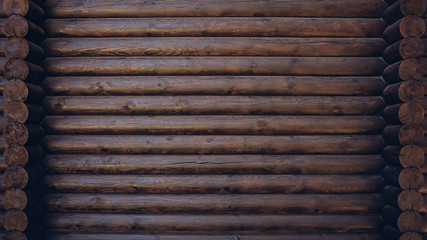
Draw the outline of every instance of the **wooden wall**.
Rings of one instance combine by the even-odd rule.
[[[386,65],[381,56],[386,44],[381,37],[387,25],[381,17],[388,4],[381,0],[303,1],[239,1],[207,0],[203,1],[61,0],[45,0],[44,7],[49,19],[42,25],[49,38],[42,44],[49,56],[42,65],[49,76],[42,84],[48,94],[43,103],[48,115],[43,124],[48,135],[42,143],[48,153],[43,162],[48,172],[44,181],[50,192],[45,196],[47,239],[301,239],[368,240],[379,239],[383,223],[379,213],[383,205],[381,193],[384,183],[381,173],[385,163],[380,154],[385,144],[380,134],[386,124],[380,114],[385,106],[381,94],[385,84],[380,77]]]

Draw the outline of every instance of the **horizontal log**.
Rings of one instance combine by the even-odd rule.
[[[29,123],[38,123],[44,119],[45,115],[44,109],[39,105],[31,104],[25,104],[21,102],[11,102],[13,103],[9,103],[5,104],[3,114],[6,121],[10,123],[10,122]]]
[[[402,60],[402,57],[399,52],[399,47],[401,43],[401,41],[398,41],[388,46],[384,51],[382,56],[385,61],[389,64],[393,64],[394,63]]]
[[[385,41],[390,45],[404,38],[401,33],[400,30],[401,19],[393,23],[385,29],[382,36]]]
[[[46,225],[51,231],[62,232],[66,232],[72,229],[76,232],[133,233],[183,233],[200,234],[207,233],[211,234],[240,233],[251,233],[260,234],[264,232],[269,234],[276,233],[328,233],[339,231],[342,233],[351,232],[375,231],[382,227],[382,221],[378,215],[270,215],[179,215],[146,215],[112,214],[48,214],[46,218]]]
[[[15,123],[10,123],[5,129],[3,132],[3,137],[6,143],[9,144],[17,144],[21,145],[28,144],[39,144],[45,135],[45,133],[41,126],[32,124],[25,124],[14,122]]]
[[[229,240],[237,237],[239,240],[257,240],[261,239],[280,240],[286,239],[289,240],[340,240],[358,240],[362,239],[367,240],[380,240],[382,235],[369,233],[339,234],[285,234],[263,235],[259,234],[247,235],[240,234],[224,235],[213,235],[215,234],[203,235],[197,234],[191,235],[187,234],[185,235],[181,234],[177,235],[157,234],[150,235],[148,234],[115,234],[83,233],[54,233],[50,232],[46,234],[46,239],[57,240],[78,240],[82,239],[89,240],[97,240],[101,239],[106,240],[115,240],[119,239],[124,240],[135,240],[139,239],[148,240],[179,240],[183,239],[192,240],[197,240],[201,239],[208,240]]]
[[[383,77],[386,82],[390,84],[393,84],[398,83],[405,80],[422,80],[424,75],[423,70],[423,65],[421,61],[416,59],[410,58],[393,64],[384,69]]]
[[[51,75],[72,75],[76,76],[93,75],[230,75],[244,75],[248,74],[255,75],[346,75],[373,76],[382,74],[386,64],[381,58],[367,57],[258,57],[136,57],[132,58],[126,57],[80,57],[66,58],[48,58],[44,61],[43,66],[46,72]]]
[[[30,0],[2,0],[2,8],[0,11],[0,15],[5,16],[18,15],[23,16],[28,19],[29,19],[34,22],[41,23],[45,19],[46,15],[43,9],[37,4]]]
[[[145,134],[149,133],[162,134],[255,134],[267,134],[271,135],[292,134],[340,134],[375,133],[380,131],[384,128],[385,124],[384,120],[380,117],[376,116],[240,116],[219,115],[215,116],[49,116],[43,121],[43,128],[51,134]]]
[[[422,173],[418,168],[410,167],[402,169],[403,168],[392,166],[386,166],[384,169],[382,174],[387,184],[404,189],[419,189],[423,186],[424,182],[424,178]]]
[[[318,76],[314,77],[308,76],[119,76],[91,76],[89,77],[47,77],[43,83],[43,88],[51,95],[160,95],[158,94],[167,95],[378,95],[386,85],[380,77],[326,77]]]
[[[384,30],[383,36],[384,40],[389,44],[396,42],[403,38],[409,37],[413,37],[420,38],[426,34],[426,27],[425,20],[417,16],[411,15],[404,17],[398,21],[392,24]]]
[[[20,231],[22,232],[33,226],[37,224],[42,220],[44,216],[44,212],[42,206],[38,206],[31,209],[25,210],[24,211],[15,209],[7,211],[4,216],[3,221],[4,226],[7,231]]]
[[[420,145],[424,140],[424,134],[423,130],[419,125],[409,124],[402,125],[404,126],[398,125],[389,125],[382,131],[382,136],[389,145],[400,145],[404,146],[409,145]]]
[[[344,56],[375,57],[380,56],[385,47],[385,42],[379,38],[263,38],[259,37],[255,38],[191,38],[187,37],[185,38],[73,38],[50,38],[43,42],[43,46],[49,56],[55,57],[80,56],[230,56],[228,55],[237,56],[247,55],[260,56]]]
[[[206,37],[210,36],[221,37],[229,36],[254,37],[268,36],[285,37],[380,37],[387,25],[382,19],[376,18],[260,18],[254,17],[248,18],[242,17],[224,18],[193,18],[109,18],[49,19],[45,21],[43,27],[49,37],[142,37],[146,36],[151,37],[178,37],[201,36]]]
[[[8,39],[6,43],[5,43],[7,47],[3,48],[4,55],[8,58],[19,58],[35,63],[40,63],[45,59],[46,55],[43,49],[39,46],[22,38],[18,37],[12,37]]]
[[[142,214],[177,213],[188,213],[192,214],[201,213],[205,214],[212,213],[218,214],[233,213],[266,213],[270,214],[275,213],[368,213],[377,210],[382,207],[383,201],[380,195],[374,194],[351,194],[346,195],[326,194],[322,195],[300,194],[292,194],[288,195],[280,194],[268,195],[260,194],[248,195],[244,194],[228,195],[215,195],[209,194],[203,195],[199,194],[195,195],[168,195],[164,196],[158,195],[92,194],[48,194],[44,197],[43,204],[50,212],[70,213],[74,212],[97,213],[138,213]]]
[[[43,167],[50,173],[90,173],[95,174],[99,173],[106,174],[234,174],[305,174],[341,174],[376,173],[384,167],[384,161],[382,157],[378,155],[231,155],[126,155],[117,155],[73,154],[57,155],[47,154],[43,160]]]
[[[94,18],[105,17],[206,17],[264,16],[273,17],[381,17],[382,11],[388,6],[383,1],[375,0],[371,1],[363,0],[356,2],[347,0],[337,3],[328,0],[318,1],[288,1],[262,2],[250,0],[236,2],[223,0],[218,1],[211,0],[199,2],[189,1],[162,1],[138,3],[132,0],[120,1],[116,0],[100,1],[102,0],[88,2],[80,1],[71,2],[60,0],[47,0],[44,5],[46,10],[50,17],[55,18],[73,18],[90,17]],[[109,6],[118,6],[113,9]]]
[[[400,193],[401,195],[402,190],[399,188],[391,186],[385,186],[381,193],[382,196],[386,204],[393,207],[397,208],[398,206],[398,198]]]
[[[169,193],[173,194],[196,193],[205,193],[209,194],[214,193],[222,194],[239,193],[255,193],[259,194],[264,193],[368,193],[374,193],[383,187],[384,182],[381,176],[375,175],[261,175],[108,175],[50,174],[45,177],[44,182],[50,191],[65,193],[142,193],[146,194],[153,193]]]
[[[198,135],[188,136],[181,135],[157,136],[144,135],[140,136],[114,135],[49,135],[44,138],[43,143],[44,147],[49,151],[53,153],[130,153],[134,154],[141,153],[155,153],[163,154],[167,153],[186,154],[227,154],[231,153],[236,154],[254,153],[263,154],[292,154],[296,153],[301,154],[366,154],[377,153],[382,150],[384,143],[380,136],[349,135],[343,136],[338,135],[332,136],[325,135],[311,136],[213,136],[202,136]]]
[[[40,86],[33,84],[21,81],[22,80],[10,80],[5,84],[3,92],[3,96],[7,102],[18,101],[24,101],[28,103],[41,103],[45,95],[44,91]]]
[[[24,38],[32,42],[36,43],[40,43],[46,38],[46,34],[43,29],[39,26],[21,16],[13,15],[8,17],[5,21],[2,26],[3,34],[7,37],[17,37]]]
[[[44,109],[51,115],[68,115],[121,114],[131,115],[140,114],[218,114],[255,114],[259,115],[266,114],[303,114],[340,115],[344,114],[349,115],[375,114],[382,110],[385,104],[380,97],[341,97],[337,96],[333,97],[326,96],[322,97],[284,96],[286,97],[274,96],[174,96],[101,96],[63,96],[59,97],[53,96],[47,96],[44,101]]]
[[[398,229],[397,222],[397,221],[399,217],[402,212],[400,209],[387,205],[381,210],[381,216],[385,223],[385,225],[391,226],[393,228],[397,230]]]
[[[40,185],[31,188],[23,190],[18,188],[13,188],[6,190],[3,196],[2,201],[2,205],[6,210],[15,209],[19,210],[30,209],[40,204],[41,200],[42,200],[44,191],[44,187]]]

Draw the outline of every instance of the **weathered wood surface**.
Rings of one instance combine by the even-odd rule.
[[[72,114],[76,115],[113,114],[168,114],[234,114],[232,115],[251,114],[261,115],[264,114],[296,114],[305,115],[309,114],[338,115],[344,114],[355,115],[362,115],[375,114],[384,108],[385,102],[379,97],[343,97],[339,96],[331,97],[326,96],[322,97],[312,96],[270,96],[266,97],[256,96],[135,96],[131,98],[123,96],[49,96],[44,99],[44,107],[49,114],[54,115],[67,115]]]
[[[381,17],[382,13],[386,8],[387,4],[380,0],[360,0],[356,2],[350,0],[340,1],[338,5],[335,1],[328,0],[316,1],[312,0],[298,1],[287,0],[283,1],[259,1],[249,0],[236,2],[223,0],[185,1],[150,1],[141,3],[130,0],[123,1],[113,0],[109,0],[75,1],[71,2],[62,0],[47,0],[44,4],[47,13],[53,18],[70,18],[89,17],[93,18],[106,17],[197,17],[205,16],[214,17],[256,16],[283,17]]]
[[[188,235],[178,234],[180,235],[157,234],[147,235],[149,234],[112,234],[68,233],[47,233],[44,239],[47,240],[79,240],[83,239],[90,240],[97,240],[101,239],[108,240],[115,240],[119,239],[124,240],[138,240],[142,239],[147,240],[182,240],[180,239],[195,240],[203,239],[206,240],[234,240],[237,238],[243,240],[260,240],[264,239],[279,240],[287,239],[288,240],[361,240],[359,239],[368,240],[381,240],[381,235],[373,233],[359,233],[347,234],[343,233],[333,234],[285,234],[263,235],[259,234],[247,235],[242,234],[220,235],[200,235],[198,234]]]
[[[209,174],[227,173],[232,174],[240,173],[245,174],[336,174],[355,174],[362,173],[364,174],[375,173],[384,168],[384,159],[378,155],[233,155],[231,156],[221,155],[114,155],[110,154],[106,155],[102,154],[98,155],[94,154],[59,154],[57,155],[47,154],[43,160],[43,165],[48,173],[90,173],[95,174],[99,173],[106,174]]]
[[[221,37],[231,36],[248,37],[274,37],[366,37],[373,38],[380,37],[387,25],[382,19],[378,18],[262,18],[256,17],[210,18],[121,18],[117,19],[109,18],[51,19],[46,20],[43,27],[49,37],[156,37],[180,37],[201,36],[206,37],[210,36]]]
[[[268,194],[253,194],[213,195],[209,194],[185,195],[182,194],[164,195],[105,194],[49,194],[44,197],[43,203],[49,212],[68,212],[105,213],[137,213],[141,214],[158,213],[188,213],[193,214],[200,213],[204,214],[211,213],[217,214],[238,213],[320,213],[367,213],[375,211],[381,208],[383,204],[383,200],[379,194],[319,194],[315,195],[307,194],[276,194],[272,195]]]
[[[16,37],[25,38],[35,43],[40,43],[46,38],[46,34],[43,28],[29,21],[23,17],[18,15],[13,15],[5,19],[1,27],[3,32],[4,36],[9,37]]]
[[[2,0],[1,2],[0,0],[1,5],[0,10],[0,16],[3,17],[14,15],[18,15],[23,16],[27,19],[28,19],[34,22],[41,23],[45,19],[46,15],[44,9],[39,5],[40,1],[36,0],[37,3],[34,2],[30,0]]]
[[[179,38],[66,38],[50,38],[43,42],[43,46],[47,53],[53,57],[58,56],[62,57],[75,56],[190,56],[225,56],[229,55],[242,56],[355,56],[380,56],[385,47],[385,42],[379,38],[263,38],[259,37],[255,38],[231,38],[227,37],[223,38],[198,38],[183,37]]]
[[[359,76],[355,77],[295,76],[119,76],[101,76],[73,77],[70,76],[66,77],[47,77],[43,83],[43,88],[51,95],[165,95],[377,95],[381,92],[385,85],[384,81],[378,77],[365,77]]]
[[[168,153],[187,154],[193,153],[198,154],[242,154],[247,153],[284,154],[303,153],[312,154],[368,154],[377,153],[382,150],[384,144],[383,140],[380,136],[350,135],[340,136],[342,135],[292,136],[226,136],[222,135],[210,136],[191,135],[193,136],[179,135],[158,136],[110,135],[49,135],[44,138],[43,143],[44,147],[49,151],[53,153],[107,153],[111,154],[116,153],[154,153],[164,154]]]
[[[259,234],[265,232],[270,234],[275,233],[327,233],[339,231],[343,233],[348,232],[375,231],[382,227],[382,221],[378,215],[317,215],[255,215],[215,215],[145,215],[96,214],[48,214],[46,218],[46,226],[52,230],[60,232],[67,232],[70,228],[77,232],[91,232],[142,233],[188,233],[197,234],[208,233],[212,234],[221,233],[254,233]]]
[[[43,48],[33,43],[22,38],[16,37],[12,37],[7,39],[8,40],[4,43],[8,46],[3,48],[4,55],[8,58],[21,58],[34,63],[40,63],[45,59],[46,55]]]
[[[43,127],[51,134],[159,134],[249,134],[278,135],[287,134],[343,134],[376,133],[384,129],[385,123],[381,117],[375,116],[242,116],[216,115],[214,116],[49,116],[44,120]]]
[[[374,193],[381,189],[384,183],[382,177],[377,175],[98,175],[64,174],[58,175],[46,175],[44,182],[49,190],[54,192],[69,193],[166,193],[174,194],[193,193],[205,193],[209,194],[214,193],[220,194],[241,193],[314,193]]]
[[[375,76],[381,74],[386,65],[384,61],[380,58],[372,57],[96,57],[76,57],[72,58],[62,57],[57,58],[49,58],[44,61],[43,66],[46,72],[51,75],[70,75],[74,76],[89,75],[226,75],[230,74],[241,75],[342,75]]]

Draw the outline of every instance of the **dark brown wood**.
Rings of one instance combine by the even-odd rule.
[[[6,190],[3,196],[2,201],[2,205],[6,210],[15,209],[22,210],[26,209],[30,209],[37,205],[39,205],[43,196],[44,190],[44,186],[39,185],[35,187],[29,188],[23,190],[18,188],[14,188]]]
[[[403,39],[399,46],[399,52],[401,57],[405,59],[408,58],[418,58],[423,56],[425,52],[425,46],[423,40],[420,39],[415,37],[408,37]]]
[[[167,153],[188,154],[192,153],[203,154],[223,154],[228,153],[241,154],[246,153],[285,154],[291,154],[295,153],[302,154],[314,154],[318,153],[323,154],[366,154],[377,153],[382,150],[384,144],[382,138],[379,136],[349,135],[343,136],[338,135],[334,136],[323,135],[313,136],[204,136],[196,135],[190,136],[180,135],[154,136],[96,135],[49,135],[44,138],[43,144],[45,148],[51,152],[56,153],[120,153],[124,154],[128,153],[156,153],[163,154]]]
[[[233,17],[237,16],[282,17],[381,17],[382,13],[387,6],[383,1],[377,0],[361,0],[357,2],[346,0],[342,0],[337,4],[331,0],[315,1],[288,1],[262,2],[250,0],[235,2],[223,0],[218,1],[214,0],[205,0],[200,2],[188,1],[162,1],[138,3],[130,0],[123,1],[113,0],[84,2],[86,1],[77,1],[71,2],[56,0],[49,0],[45,2],[45,9],[52,18],[74,18],[89,17],[93,18],[106,17],[204,17]],[[109,6],[120,6],[115,9]]]
[[[32,165],[38,162],[41,158],[43,154],[43,149],[41,146],[37,145],[31,145],[23,146],[12,144],[13,145],[8,145],[4,153],[4,162],[9,165],[15,165],[23,167],[28,165],[26,164]]]
[[[402,189],[417,189],[421,188],[424,184],[424,177],[420,170],[417,168],[409,167],[404,169],[399,173],[399,177],[398,180],[399,184]]]
[[[387,124],[391,125],[402,124],[402,123],[399,118],[399,111],[402,105],[403,104],[395,104],[393,105],[388,105],[388,106],[384,108],[382,115]]]
[[[3,96],[7,102],[20,101],[25,101],[28,103],[41,103],[45,95],[44,91],[40,86],[29,83],[26,83],[20,80],[10,80],[5,84],[3,92]]]
[[[16,58],[12,58],[8,60],[4,66],[4,77],[9,80],[13,79],[26,81],[34,83],[38,83],[42,81],[45,77],[44,69],[40,66],[26,61],[22,59]]]
[[[26,235],[22,232],[20,231],[11,231],[7,232],[4,236],[4,239],[7,240],[27,240],[27,239]]]
[[[422,195],[419,191],[412,189],[408,189],[403,191],[399,194],[398,201],[398,205],[401,210],[406,211],[412,210],[413,211],[418,211],[422,209],[424,200]]]
[[[35,63],[41,63],[44,59],[46,56],[43,49],[39,46],[22,38],[18,37],[10,37],[12,38],[8,38],[7,42],[5,43],[7,47],[3,48],[4,55],[8,58],[20,58]]]
[[[401,19],[400,21],[395,22],[389,26],[385,29],[382,36],[385,41],[390,45],[404,38],[401,33],[400,30]]]
[[[426,9],[426,1],[420,0],[400,0],[400,6],[401,10],[404,15],[412,15],[421,16],[425,13]]]
[[[411,231],[418,232],[422,229],[423,223],[423,219],[419,213],[414,211],[405,211],[399,216],[398,221],[398,227],[401,232],[406,232]]]
[[[263,36],[288,37],[380,37],[387,25],[382,19],[376,18],[285,18],[234,17],[236,18],[121,18],[117,19],[107,18],[49,19],[44,22],[44,27],[49,37],[153,37],[180,37],[201,36],[206,37],[210,36],[219,37],[236,36],[247,37],[254,36],[259,37]]]
[[[160,134],[259,134],[279,135],[283,134],[341,134],[376,133],[381,131],[385,125],[384,121],[381,117],[375,116],[241,116],[217,115],[215,116],[48,116],[43,122],[43,127],[51,134]]]
[[[23,231],[27,228],[28,224],[28,218],[26,214],[21,210],[16,210],[12,209],[12,210],[7,211],[4,216],[3,221],[4,228],[8,231]]]
[[[382,76],[384,79],[389,85],[398,83],[402,81],[401,77],[400,79],[399,68],[402,62],[398,62],[390,65],[385,68]]]
[[[400,86],[398,90],[398,98],[404,102],[409,102],[411,101],[420,102],[423,100],[424,96],[424,89],[423,84],[419,81],[411,80],[407,80],[409,81],[404,81]]]
[[[137,57],[133,58],[119,57],[96,57],[86,58],[80,57],[66,58],[49,58],[44,61],[43,66],[47,73],[53,75],[73,75],[77,76],[92,75],[227,75],[231,74],[242,75],[335,75],[350,75],[371,76],[380,75],[386,65],[384,61],[380,58],[373,58],[353,57],[349,58],[329,57],[278,57],[274,58],[268,57],[158,57]]]
[[[413,58],[411,58],[403,60],[399,66],[399,72],[398,72],[400,79],[405,80],[422,80],[424,75],[423,70],[423,62],[417,59]]]
[[[61,57],[74,56],[177,56],[285,56],[368,56],[376,57],[380,56],[385,47],[385,43],[382,39],[376,38],[263,38],[259,37],[243,38],[232,38],[228,37],[220,38],[203,37],[203,38],[181,37],[179,38],[67,38],[50,38],[43,42],[43,46],[49,56],[57,56]]]
[[[110,193],[114,194],[123,193],[142,193],[146,194],[155,193],[188,194],[203,193],[210,194],[214,193],[221,194],[240,193],[255,194],[282,193],[286,194],[293,193],[375,193],[381,189],[384,183],[382,177],[377,175],[111,175],[49,174],[45,177],[44,182],[50,191],[65,193]]]
[[[92,96],[88,97],[80,96],[63,96],[59,97],[49,96],[44,99],[44,107],[49,114],[56,115],[60,114],[65,115],[73,114],[78,115],[110,115],[114,114],[118,115],[151,114],[167,115],[184,114],[234,114],[232,115],[251,114],[261,115],[270,114],[289,114],[340,115],[344,114],[357,115],[363,115],[376,114],[386,105],[380,97],[342,97],[338,96],[332,97],[326,96],[322,97],[300,96],[287,96],[283,97],[277,96],[178,96],[135,96],[131,98],[124,96]],[[400,110],[399,116],[406,122],[412,121],[419,124],[424,117],[424,111],[420,103],[414,103],[408,106]],[[421,119],[419,115],[423,115]]]
[[[378,240],[382,238],[379,234],[373,233],[333,234],[335,233],[327,234],[269,234],[256,234],[252,235],[244,234],[235,234],[225,235],[211,234],[207,235],[195,234],[192,235],[188,234],[179,234],[175,235],[169,234],[119,234],[79,233],[54,233],[50,232],[46,234],[46,239],[59,240],[79,240],[83,239],[88,240],[97,240],[101,239],[106,240],[115,240],[119,239],[124,240],[134,240],[139,238],[153,240],[157,238],[157,240],[179,240],[183,239],[192,240],[197,240],[201,239],[208,240],[229,240],[235,238],[243,240],[257,240],[261,239],[278,240],[311,240],[315,239],[320,240],[358,240],[362,239],[367,240]]]
[[[383,59],[389,64],[393,64],[394,63],[402,60],[402,57],[399,51],[399,47],[402,41],[398,41],[388,46],[384,51],[382,55]]]
[[[384,168],[384,161],[382,157],[378,155],[230,155],[132,155],[122,155],[102,154],[98,155],[92,154],[73,154],[57,155],[47,154],[43,160],[43,165],[49,173],[81,173],[104,174],[216,174],[220,173],[227,174],[330,174],[342,174],[375,173]]]
[[[380,77],[359,77],[291,76],[122,76],[118,77],[114,76],[99,76],[77,77],[65,76],[67,77],[47,77],[43,83],[43,87],[50,95],[161,95],[378,95],[386,85]]]
[[[403,233],[400,239],[401,240],[421,240],[425,239],[420,233],[416,232],[407,232]]]
[[[39,123],[45,117],[45,113],[43,108],[41,106],[32,104],[25,104],[21,102],[15,102],[11,103],[7,103],[4,107],[3,114],[7,122],[14,122],[16,121],[22,123]]]
[[[408,124],[404,124],[399,130],[398,136],[399,142],[402,146],[411,145],[420,145],[424,140],[424,133],[422,128],[420,125]]]
[[[387,125],[384,129],[382,133],[382,136],[388,145],[400,145],[399,139],[398,135],[401,127],[403,127],[400,125]],[[424,138],[423,132],[422,134],[422,138]]]
[[[27,144],[39,144],[45,135],[44,131],[41,127],[41,126],[33,124],[25,124],[14,122],[16,123],[10,123],[3,132],[3,137],[6,143],[9,144],[18,144],[22,145]]]
[[[27,172],[24,168],[17,166],[9,166],[5,171],[3,175],[3,181],[5,186],[9,188],[15,187],[18,188],[25,188],[27,185],[29,181],[29,177]]]
[[[388,225],[395,229],[398,229],[397,222],[397,221],[399,217],[402,212],[400,209],[387,205],[381,210],[381,216],[384,222]]]
[[[248,213],[252,214],[259,213],[271,214],[286,213],[316,213],[320,214],[327,213],[367,213],[378,210],[382,207],[383,201],[380,195],[376,194],[319,194],[315,195],[311,194],[276,194],[272,195],[266,194],[256,194],[248,195],[244,194],[216,195],[208,194],[186,195],[182,194],[166,195],[153,195],[147,194],[143,195],[125,194],[49,194],[44,197],[43,204],[49,212],[59,212],[63,213],[67,212],[104,213],[130,213],[149,214],[172,213],[209,214]]]
[[[420,38],[424,35],[426,31],[426,27],[425,20],[420,17],[411,15],[407,16],[406,16],[401,20],[400,25],[400,31],[403,37],[413,37]]]
[[[18,37],[25,38],[35,43],[39,43],[43,41],[46,37],[44,30],[40,27],[20,16],[16,15],[13,15],[8,17],[2,26],[3,34],[7,37]]]
[[[43,9],[38,5],[32,1],[30,0],[2,0],[2,4],[3,10],[5,15],[9,16],[14,15],[18,15],[23,16],[28,19],[34,22],[39,23],[43,22],[45,18],[45,13]]]
[[[400,193],[401,195],[402,190],[399,188],[391,186],[385,186],[381,193],[382,196],[386,204],[391,206],[394,207],[398,207],[398,197]]]
[[[386,161],[388,165],[400,166],[405,167],[416,167],[421,168],[423,165],[425,160],[424,151],[420,146],[414,145],[408,145],[403,147],[399,146],[386,146],[382,152],[382,156]]]
[[[412,123],[413,124],[421,124],[424,118],[424,110],[423,106],[419,103],[415,102],[406,102],[400,107],[398,115],[399,115],[399,120],[404,124]]]

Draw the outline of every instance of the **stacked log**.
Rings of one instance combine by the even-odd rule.
[[[382,209],[382,216],[387,225],[383,230],[384,239],[399,239],[403,240],[416,239],[423,239],[422,232],[426,231],[421,213],[424,205],[423,193],[424,179],[422,170],[425,160],[423,147],[424,143],[424,131],[422,125],[424,121],[424,110],[423,106],[424,94],[423,78],[424,74],[422,58],[425,53],[425,45],[421,37],[426,33],[426,26],[422,17],[426,10],[426,0],[401,0],[393,3],[384,13],[384,18],[390,26],[384,32],[384,38],[389,45],[384,52],[383,57],[389,65],[385,70],[383,76],[388,84],[383,93],[383,97],[388,105],[384,111],[385,120],[389,123],[382,133],[388,145],[383,152],[383,156],[387,164],[383,171],[383,175],[386,181],[386,186],[382,192],[387,205]]]
[[[36,3],[30,0],[3,0],[0,15],[7,17],[2,27],[3,34],[8,38],[4,43],[2,48],[6,61],[3,74],[6,81],[3,88],[3,96],[6,103],[3,112],[6,125],[3,131],[3,139],[7,146],[4,152],[3,157],[6,167],[3,177],[3,184],[6,189],[2,199],[2,205],[6,212],[3,219],[3,225],[6,232],[2,239],[39,239],[43,233],[39,222],[43,217],[44,211],[40,205],[44,190],[41,184],[43,171],[39,163],[43,153],[43,148],[39,145],[45,134],[39,123],[44,117],[44,111],[40,104],[44,96],[44,91],[39,85],[44,78],[44,72],[40,65],[45,57],[44,51],[40,45],[45,36],[43,30],[38,26],[45,18],[44,10]]]
[[[43,106],[49,115],[42,124],[48,134],[42,143],[47,152],[42,161],[47,173],[44,179],[48,192],[43,200],[46,210],[47,239],[316,239],[351,240],[360,239],[379,240],[383,222],[379,213],[383,205],[382,197],[384,160],[380,155],[385,143],[380,135],[386,123],[379,114],[386,105],[380,95],[385,85],[381,77],[386,64],[380,57],[386,46],[381,36],[387,24],[380,18],[387,5],[383,0],[315,0],[293,1],[160,0],[152,1],[120,0],[45,0],[44,5],[49,17],[43,26],[49,37],[42,45],[48,55],[42,66],[49,76],[41,84],[48,93]]]

